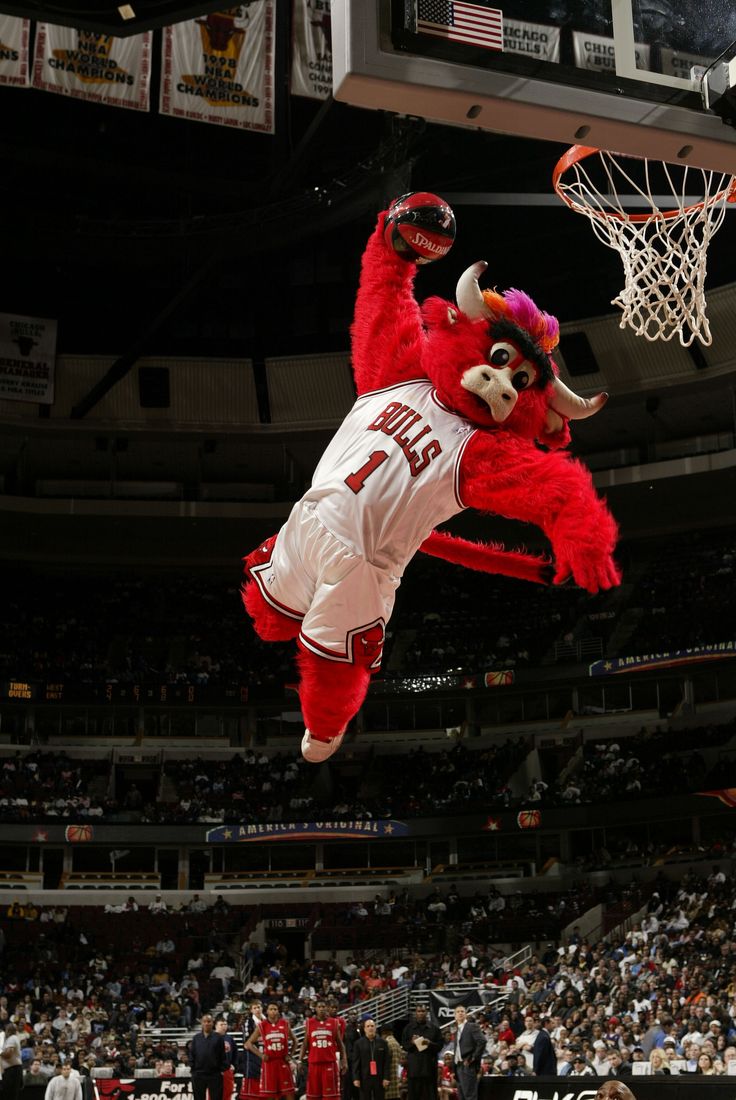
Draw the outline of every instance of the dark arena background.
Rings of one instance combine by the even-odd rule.
[[[736,1092],[736,576],[736,212],[730,202],[707,252],[707,314],[712,341],[649,340],[619,326],[623,262],[551,189],[554,164],[575,142],[687,167],[686,206],[702,201],[704,172],[736,173],[735,18],[729,2],[489,2],[258,0],[224,9],[212,3],[0,3],[0,257],[0,1070],[0,1100],[259,1096],[259,1065],[243,1045],[272,999],[300,1042],[324,998],[345,1039],[343,1100],[571,1100],[730,1099]],[[354,399],[349,333],[363,248],[381,209],[410,191],[435,192],[454,208],[458,238],[448,256],[418,270],[416,296],[453,299],[460,272],[484,257],[486,287],[521,287],[561,321],[560,378],[582,396],[611,393],[605,410],[572,426],[572,451],[590,470],[619,526],[622,585],[597,594],[477,573],[419,554],[407,566],[387,633],[383,664],[337,755],[318,767],[304,762],[294,643],[261,643],[241,607],[241,558],[282,525]],[[454,534],[549,553],[540,528],[468,510],[446,525]],[[224,1017],[234,1074],[201,1070],[209,1016]],[[386,1080],[360,1078],[363,1028],[374,1019],[387,1045]],[[465,1006],[475,1043],[468,1074],[457,1067],[455,1006]],[[305,1095],[307,1062],[292,1063],[296,1097]],[[689,253],[688,279],[703,243]]]

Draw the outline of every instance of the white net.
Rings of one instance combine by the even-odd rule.
[[[555,190],[573,210],[588,217],[598,239],[620,254],[624,268],[624,287],[612,303],[622,308],[621,328],[628,326],[650,341],[678,338],[683,346],[689,346],[697,336],[705,346],[713,341],[706,313],[705,284],[708,244],[723,222],[728,203],[736,198],[736,177],[702,169],[651,161],[598,150],[582,150],[577,160],[574,148],[559,162],[555,174]],[[634,203],[645,211],[631,214],[624,207]]]

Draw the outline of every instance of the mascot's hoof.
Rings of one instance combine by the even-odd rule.
[[[301,747],[303,758],[309,763],[320,763],[326,760],[338,750],[343,740],[345,729],[328,741],[322,741],[314,738],[307,728],[302,739]]]

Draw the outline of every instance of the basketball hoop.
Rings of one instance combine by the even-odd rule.
[[[625,286],[612,302],[623,310],[620,327],[629,327],[650,341],[678,336],[683,347],[689,346],[697,336],[705,346],[712,342],[704,291],[708,244],[723,222],[728,202],[736,202],[736,177],[685,165],[677,165],[574,145],[559,159],[553,174],[554,190],[573,211],[587,216],[597,237],[609,247],[619,252],[624,266]],[[627,212],[623,205],[642,205],[644,213]],[[687,188],[695,184],[697,199],[687,195]],[[598,164],[587,160],[594,155]]]

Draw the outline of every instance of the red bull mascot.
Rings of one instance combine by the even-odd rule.
[[[301,751],[308,762],[321,763],[339,748],[348,723],[364,701],[371,677],[380,667],[385,631],[404,570],[418,550],[472,568],[544,583],[572,580],[591,593],[617,585],[621,578],[613,557],[618,528],[585,468],[562,450],[569,441],[569,421],[590,416],[604,406],[606,394],[583,400],[561,382],[551,355],[559,340],[559,323],[519,290],[481,291],[478,280],[487,264],[477,262],[459,278],[455,303],[431,296],[420,308],[412,293],[418,258],[385,230],[394,208],[382,213],[364,252],[352,332],[352,358],[358,397],[318,464],[311,487],[295,505],[283,528],[245,558],[244,604],[259,636],[266,641],[296,640],[300,674],[299,693],[305,728]],[[550,541],[554,561],[440,534],[435,528],[467,507],[538,525]],[[448,249],[432,244],[427,260]],[[418,240],[437,240],[427,231]]]

